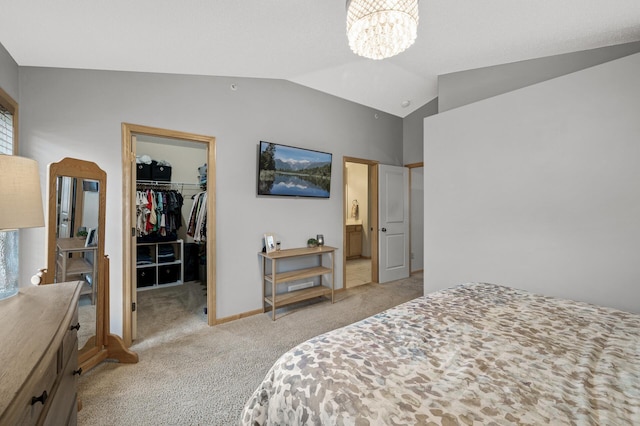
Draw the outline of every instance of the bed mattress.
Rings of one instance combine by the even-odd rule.
[[[640,315],[574,301],[543,296],[504,286],[480,283],[469,283],[426,295],[345,327],[312,338],[282,355],[247,402],[240,423],[248,425],[379,425],[566,424],[619,425],[640,424]]]

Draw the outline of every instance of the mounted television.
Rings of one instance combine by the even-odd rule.
[[[258,155],[258,171],[257,194],[261,196],[280,196],[330,198],[330,189],[332,154],[318,151],[305,149],[263,141],[260,141]]]

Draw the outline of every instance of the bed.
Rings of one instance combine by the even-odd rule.
[[[551,424],[624,425],[640,424],[640,315],[584,303],[543,296],[508,287],[482,283],[468,283],[423,296],[358,322],[312,338],[281,356],[247,402],[241,416],[241,425],[391,425]]]

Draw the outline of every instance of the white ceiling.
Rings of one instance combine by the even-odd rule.
[[[420,0],[420,20],[417,41],[409,50],[393,58],[376,62],[356,56],[349,49],[345,33],[345,0],[57,0],[0,0],[0,41],[20,66],[35,66],[284,79],[401,117],[405,116],[437,96],[437,76],[452,72],[640,40],[640,0]],[[412,103],[407,107],[400,106],[406,99]]]

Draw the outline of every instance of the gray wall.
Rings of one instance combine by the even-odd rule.
[[[444,112],[451,109],[527,86],[574,72],[632,54],[640,52],[640,41],[623,44],[523,61],[478,69],[462,71],[438,76],[439,111]]]
[[[16,101],[19,99],[19,68],[17,64],[1,43],[0,46],[0,87]]]
[[[435,98],[418,109],[403,119],[403,164],[419,163],[424,160],[423,151],[423,124],[424,118],[438,113],[438,98]]]
[[[263,232],[275,232],[285,248],[303,246],[308,237],[323,233],[327,244],[342,248],[342,156],[350,156],[375,160],[388,164],[402,165],[402,119],[285,81],[270,80],[20,67],[21,136],[23,151],[40,162],[41,168],[66,156],[94,161],[107,172],[106,252],[111,258],[111,325],[114,333],[120,334],[122,323],[122,209],[121,123],[126,122],[213,136],[217,137],[217,317],[222,318],[262,308],[258,255]],[[256,197],[256,166],[257,144],[262,140],[333,152],[331,199],[327,200],[265,198]],[[21,250],[22,278],[26,279],[45,262],[43,229],[33,235]],[[336,287],[342,287],[342,255],[338,254],[336,265]],[[237,83],[237,91],[230,90],[230,83]]]
[[[637,81],[640,64],[640,53],[429,117],[424,120],[425,192],[425,293],[467,281],[485,281],[640,312],[639,262],[640,242],[640,123],[640,86]]]
[[[423,222],[424,213],[423,208],[424,201],[423,196],[423,168],[413,168],[411,171],[411,180],[410,197],[411,203],[410,222],[411,242],[410,240],[411,272],[421,271],[424,267],[423,262],[424,253],[423,248],[424,241]],[[403,119],[403,158],[404,164],[412,164],[424,161],[423,151],[424,143],[423,126],[424,118],[438,113],[438,98],[435,98]]]

